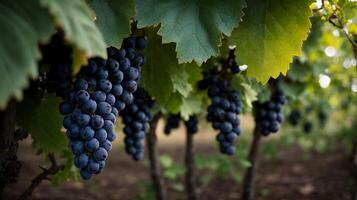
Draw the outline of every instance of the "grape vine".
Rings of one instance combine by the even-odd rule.
[[[125,108],[120,114],[123,119],[124,126],[123,131],[125,135],[124,141],[125,145],[126,152],[131,155],[133,159],[137,161],[142,159],[144,155],[144,144],[143,139],[150,129],[150,123],[153,118],[151,111],[151,109],[154,105],[154,101],[150,97],[148,93],[142,88],[138,88],[138,90],[134,94],[134,102]]]
[[[261,131],[262,135],[267,136],[271,133],[275,133],[278,132],[281,123],[283,119],[282,112],[282,108],[284,104],[286,104],[287,101],[283,91],[281,90],[276,90],[268,101],[262,103],[256,102],[254,104],[254,112],[255,120],[257,125]]]

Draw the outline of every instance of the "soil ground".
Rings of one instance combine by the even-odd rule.
[[[344,200],[351,199],[352,181],[352,167],[344,150],[338,146],[324,153],[310,152],[308,157],[303,156],[302,150],[295,146],[287,149],[280,149],[276,160],[260,160],[255,181],[256,200]],[[87,200],[126,200],[135,199],[142,190],[140,184],[150,180],[147,165],[143,162],[133,162],[117,144],[111,152],[104,172],[87,182],[68,182],[58,187],[53,187],[45,180],[34,192],[32,199],[37,200],[62,200],[66,199]],[[31,146],[31,142],[29,139],[21,143],[18,155],[23,165],[18,183],[10,185],[5,189],[5,199],[16,199],[30,183],[32,178],[41,172],[38,166],[43,163],[43,157],[36,155],[34,150]],[[216,176],[210,183],[199,188],[199,199],[206,200],[219,200],[240,199],[240,186],[232,179],[224,179]],[[181,162],[184,151],[184,133],[181,128],[168,137],[159,134],[159,152],[171,155],[174,159]],[[214,133],[209,129],[203,129],[196,137],[196,153],[201,155],[217,153],[216,145],[214,141]],[[161,122],[159,129],[163,127]],[[177,199],[172,197],[169,199]]]

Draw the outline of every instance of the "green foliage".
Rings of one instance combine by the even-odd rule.
[[[38,47],[38,42],[46,42],[53,31],[53,26],[50,19],[50,16],[45,9],[41,8],[37,1],[4,0],[0,2],[0,8],[1,12],[0,17],[1,34],[0,43],[0,60],[1,58],[0,71],[1,76],[0,85],[0,109],[5,107],[9,99],[14,96],[19,100],[22,96],[22,89],[28,85],[29,77],[34,78],[38,75],[37,62],[41,57]]]
[[[130,18],[135,15],[135,9],[133,0],[90,0],[89,2],[91,6],[95,12],[96,19],[95,21],[103,35],[106,42],[108,46],[112,46],[120,48],[123,38],[127,37],[130,33]]]
[[[200,64],[212,56],[218,56],[218,47],[221,43],[222,33],[229,36],[234,28],[238,26],[239,21],[243,14],[242,10],[246,5],[244,0],[209,0],[203,2],[199,0],[186,1],[182,0],[177,1],[173,0],[166,1],[160,0],[149,0],[143,1],[137,0],[136,2],[138,25],[140,28],[162,24],[158,33],[163,37],[163,43],[168,43],[172,42],[176,43],[176,49],[179,63],[195,61]]]
[[[58,110],[58,106],[61,101],[60,98],[56,97],[53,95],[47,94],[43,96],[37,93],[33,94],[33,91],[32,94],[26,94],[28,95],[22,103],[18,105],[17,112],[17,124],[24,128],[28,130],[34,142],[35,147],[46,155],[49,153],[61,153],[67,149],[68,141],[65,133],[61,132],[63,117]]]
[[[102,34],[97,27],[94,22],[94,14],[86,3],[86,2],[81,0],[79,1],[68,0],[56,1],[44,0],[40,0],[41,4],[49,10],[53,17],[56,25],[61,27],[64,30],[66,38],[75,45],[79,52],[77,57],[80,57],[81,62],[75,66],[74,72],[78,71],[79,67],[87,62],[86,58],[94,56],[100,56],[106,59],[106,45],[103,38]]]
[[[67,149],[61,153],[62,160],[60,161],[64,160],[65,161],[64,165],[65,165],[64,169],[55,174],[51,177],[51,184],[55,186],[57,186],[67,181],[72,180],[78,180],[80,179],[79,170],[73,165],[74,161],[73,153],[68,149]]]
[[[311,12],[309,8],[309,0],[302,0],[298,1],[292,0],[288,1],[280,0],[273,0],[269,1],[261,0],[249,0],[247,9],[243,10],[245,14],[242,22],[239,27],[234,30],[229,40],[230,44],[238,45],[236,50],[237,61],[248,65],[247,75],[255,78],[262,83],[266,83],[270,77],[278,77],[280,73],[286,74],[293,57],[301,55],[301,48],[303,40],[305,40],[309,31],[310,25],[309,17],[311,16]]]
[[[161,155],[159,159],[160,163],[163,168],[163,173],[164,177],[171,180],[175,180],[183,176],[185,172],[185,168],[183,165],[176,163],[174,163],[173,158],[168,155]]]
[[[148,42],[148,46],[145,52],[147,59],[145,66],[143,67],[141,84],[155,99],[159,104],[174,112],[179,110],[182,103],[182,99],[188,97],[190,93],[194,88],[193,84],[201,78],[198,66],[193,63],[189,64],[178,64],[173,44],[161,44],[161,37],[157,35],[153,29],[147,30]]]

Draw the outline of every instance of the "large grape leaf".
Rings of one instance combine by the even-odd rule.
[[[260,82],[265,83],[272,77],[276,78],[281,73],[285,75],[292,60],[293,56],[297,56],[301,55],[301,47],[303,42],[307,37],[310,26],[309,18],[312,14],[309,8],[309,0],[249,0],[242,23],[233,32],[230,39],[230,43],[237,46],[236,52],[239,63],[248,65],[247,75],[254,77]]]
[[[74,44],[76,48],[78,48],[82,55],[77,55],[83,63],[79,63],[74,66],[75,67],[74,72],[78,71],[78,68],[88,60],[82,58],[84,57],[100,56],[106,59],[106,46],[105,42],[101,33],[97,27],[94,21],[95,15],[85,1],[81,0],[63,0],[59,1],[49,0],[40,0],[41,4],[45,7],[49,9],[49,11],[52,15],[57,25],[58,25],[64,30],[66,38],[70,42]]]
[[[163,43],[175,42],[178,59],[180,63],[195,61],[200,64],[212,56],[218,55],[218,47],[220,44],[222,33],[226,35],[230,35],[233,29],[237,27],[243,14],[242,10],[246,5],[244,0],[184,0],[136,0],[137,18],[139,27],[151,26],[161,24],[159,33],[163,38]]]
[[[30,77],[34,78],[38,75],[37,62],[41,55],[38,48],[38,43],[47,41],[54,29],[54,28],[47,11],[41,8],[37,1],[4,0],[0,2],[0,25],[1,29],[0,44],[0,73],[1,77],[0,82],[0,109],[5,107],[9,99],[13,96],[17,97],[19,100],[22,96],[22,89],[27,86]]]
[[[35,147],[40,150],[45,154],[50,153],[60,153],[64,151],[68,146],[68,141],[65,133],[61,132],[63,117],[58,111],[58,107],[61,101],[60,98],[53,95],[47,95],[44,97],[40,94],[31,92],[27,94],[25,100],[17,106],[17,117],[16,121],[18,125],[28,130],[34,142]]]
[[[89,2],[91,6],[95,12],[96,16],[96,23],[101,31],[106,41],[107,45],[116,47],[120,48],[123,38],[130,34],[130,18],[135,15],[135,6],[133,0],[90,0]]]
[[[195,63],[185,64],[178,64],[174,48],[174,44],[162,44],[161,37],[156,34],[155,31],[150,30],[147,34],[148,38],[148,46],[145,51],[146,61],[145,65],[143,67],[141,85],[158,101],[160,105],[165,106],[168,102],[172,94],[176,92],[186,98],[193,89],[192,84],[200,78],[199,68]]]

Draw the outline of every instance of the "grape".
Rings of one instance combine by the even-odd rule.
[[[100,166],[98,162],[92,159],[90,159],[87,166],[87,170],[92,173],[95,173],[99,171]]]
[[[107,60],[97,57],[89,59],[87,66],[82,67],[78,74],[76,75],[74,84],[71,81],[64,83],[68,90],[62,95],[63,101],[60,106],[60,111],[64,116],[63,124],[67,131],[68,136],[70,140],[70,147],[75,157],[75,166],[81,169],[81,177],[85,180],[91,179],[92,174],[98,174],[103,170],[108,153],[112,148],[112,143],[117,137],[114,131],[114,125],[116,121],[116,117],[127,107],[134,102],[134,94],[138,89],[138,84],[141,68],[144,62],[144,57],[138,51],[143,49],[146,45],[142,39],[137,39],[141,43],[138,47],[136,44],[136,37],[132,37],[126,38],[122,49],[118,49],[111,47],[107,48],[108,56]],[[138,148],[136,152],[132,155],[134,159],[142,158],[143,148],[142,140],[149,128],[148,121],[152,115],[147,113],[150,109],[141,108],[141,113],[138,113],[138,122],[143,123],[142,125],[136,125],[136,132],[131,137],[136,141],[132,145]],[[139,99],[145,99],[142,94],[138,94]],[[65,68],[60,70],[68,71],[70,80],[70,71]],[[133,112],[132,116],[137,116]],[[146,113],[143,117],[142,113]],[[149,105],[143,105],[144,107]]]
[[[106,133],[105,129],[101,128],[99,129],[96,131],[95,130],[95,134],[94,137],[100,142],[104,142],[107,138],[107,131]]]
[[[309,133],[311,132],[313,128],[313,124],[310,122],[305,122],[303,125],[303,129],[304,133],[308,134]]]
[[[172,129],[175,129],[179,127],[180,119],[180,114],[170,114],[167,119],[166,122],[166,124],[164,128],[164,132],[167,136],[168,135],[171,133]]]
[[[132,156],[133,160],[139,160],[143,158],[144,148],[143,140],[146,134],[149,130],[150,126],[149,124],[152,119],[152,115],[150,111],[153,106],[153,102],[147,92],[143,88],[138,88],[134,95],[134,102],[126,107],[120,114],[122,116],[124,125],[123,131],[125,135],[124,139],[125,143],[125,148],[127,153]]]
[[[80,168],[85,168],[87,166],[89,159],[89,157],[85,154],[81,154],[78,156],[76,156],[74,162],[76,167],[82,169]]]
[[[103,127],[104,125],[104,121],[102,117],[98,115],[94,115],[93,117],[92,115],[91,122],[91,126],[95,129],[99,129]]]
[[[58,31],[50,40],[49,44],[41,47],[43,58],[40,64],[49,65],[49,70],[46,78],[45,84],[47,91],[51,93],[55,92],[57,96],[59,96],[63,98],[69,94],[71,90],[70,85],[71,87],[71,78],[72,50],[70,45],[66,44],[64,38],[64,34],[62,31]]]
[[[281,112],[282,110],[282,106],[286,103],[286,99],[282,90],[276,90],[272,95],[268,101],[262,103],[258,102],[254,102],[254,115],[257,126],[260,130],[262,134],[262,135],[267,136],[271,133],[277,133],[280,127],[280,123],[282,122],[282,116]],[[299,117],[296,112],[294,117]],[[295,119],[293,120],[297,120],[299,119]]]
[[[188,120],[186,121],[185,122],[186,129],[189,134],[193,134],[197,132],[198,132],[198,120],[196,116],[195,115],[191,115],[193,116],[190,116]]]
[[[82,104],[89,100],[89,93],[87,91],[83,90],[80,90],[76,92],[75,97],[76,101],[80,104]]]
[[[82,178],[82,179],[87,180],[89,180],[92,176],[93,173],[90,172],[86,169],[82,169],[80,170],[80,174]]]
[[[73,153],[73,154],[78,155],[82,154],[84,151],[84,146],[83,142],[79,141],[74,141],[69,145],[71,145],[71,149]]]
[[[98,161],[105,161],[107,158],[108,154],[107,150],[102,147],[99,148],[99,149],[94,152],[94,158]]]
[[[90,127],[88,126],[80,130],[80,136],[85,140],[89,140],[93,138],[95,134],[94,130]]]
[[[288,119],[291,125],[292,124],[294,126],[296,126],[298,124],[301,117],[300,112],[297,110],[292,110],[288,117]]]
[[[137,37],[136,40],[136,48],[140,49],[141,50],[145,49],[147,45],[147,41],[146,41],[145,37]]]
[[[219,149],[222,154],[231,155],[235,153],[236,149],[234,145],[235,138],[237,138],[241,131],[239,127],[240,125],[240,120],[238,116],[242,110],[242,104],[241,100],[240,93],[231,87],[229,82],[227,79],[229,74],[225,74],[230,68],[232,73],[236,73],[237,71],[232,70],[232,65],[235,64],[234,57],[234,51],[230,50],[229,55],[227,59],[221,59],[219,65],[223,67],[215,67],[207,72],[203,72],[204,79],[198,82],[198,88],[202,90],[207,90],[207,94],[211,100],[211,104],[207,108],[207,113],[206,120],[212,123],[212,128],[219,131],[218,132],[216,139],[219,144]],[[228,70],[222,70],[227,68]]]
[[[217,76],[214,72],[211,78],[210,83],[208,86],[208,94],[211,100],[211,104],[207,110],[208,112],[207,119],[211,122],[214,129],[219,130],[217,137],[217,141],[219,142],[219,148],[221,153],[228,155],[232,155],[235,153],[236,149],[234,145],[234,141],[240,133],[240,129],[239,127],[240,123],[238,115],[241,111],[242,104],[239,92],[231,88],[227,80],[222,80],[216,77]]]
[[[98,149],[100,145],[98,140],[94,138],[91,139],[85,142],[85,147],[89,152],[93,152],[97,150]]]
[[[64,115],[70,114],[73,110],[73,105],[71,103],[67,102],[63,102],[60,104],[60,108],[59,109],[61,114]]]
[[[82,110],[87,113],[90,114],[95,112],[97,108],[97,104],[96,101],[95,101],[91,99],[89,99],[89,100],[85,102],[82,106]]]

